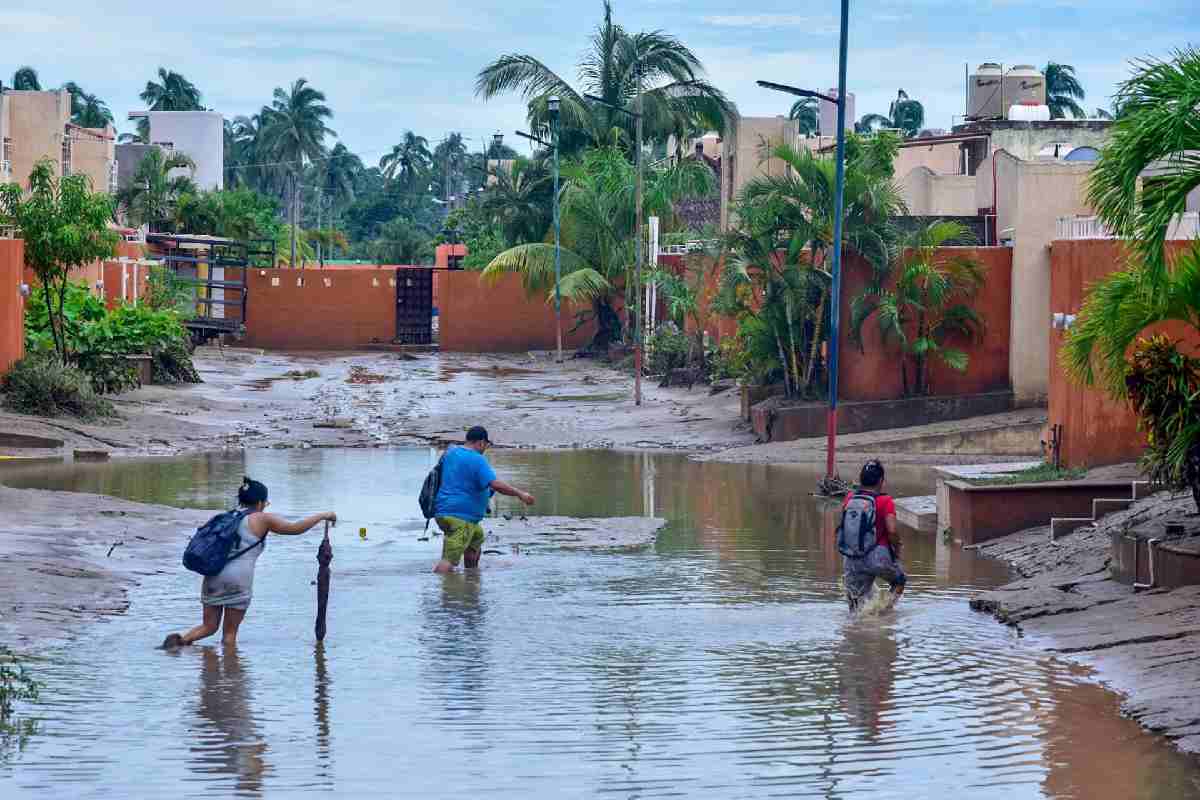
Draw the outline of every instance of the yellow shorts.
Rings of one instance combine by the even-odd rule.
[[[481,549],[485,539],[484,531],[478,523],[471,523],[455,517],[445,516],[438,516],[435,520],[444,534],[442,559],[453,565],[457,565],[468,548]]]

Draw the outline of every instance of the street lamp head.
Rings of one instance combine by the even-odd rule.
[[[547,105],[549,113],[553,118],[558,116],[560,109],[560,98],[556,95],[548,96]]]
[[[499,149],[502,145],[503,141],[503,135],[500,131],[493,134],[493,145],[495,149]]]

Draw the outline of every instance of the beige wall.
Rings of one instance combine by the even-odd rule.
[[[918,167],[925,167],[938,175],[956,175],[962,173],[962,157],[959,141],[926,145],[902,147],[898,152],[894,165],[895,176],[905,176]]]
[[[940,175],[921,165],[899,179],[898,184],[909,214],[919,216],[975,216],[980,208],[976,204],[976,176]]]
[[[9,131],[7,135],[11,140],[12,179],[26,186],[33,166],[40,158],[50,157],[57,166],[56,174],[61,172],[61,150],[65,126],[70,118],[70,93],[65,91],[53,92],[9,91],[5,92]]]
[[[786,174],[786,166],[777,159],[762,160],[760,153],[764,141],[774,145],[797,142],[797,121],[782,117],[741,117],[722,141],[722,179],[721,222],[722,230],[728,227],[730,206],[736,199],[748,181],[757,176]]]
[[[72,139],[72,174],[85,174],[91,180],[93,191],[106,192],[110,191],[110,176],[115,157],[115,131],[110,124],[103,129],[69,128]]]
[[[1011,238],[1013,243],[1012,292],[1012,343],[1010,349],[1010,369],[1014,392],[1019,403],[1028,404],[1044,402],[1048,391],[1049,370],[1050,280],[1050,245],[1056,234],[1057,220],[1064,216],[1092,213],[1085,199],[1086,179],[1092,165],[1084,163],[1021,160],[1006,152],[993,154],[996,164],[997,232],[1001,239]],[[985,195],[990,206],[992,187],[992,164],[990,158],[977,174],[977,196]]]
[[[1057,128],[1037,127],[1027,127],[997,128],[991,132],[991,151],[1004,150],[1021,159],[1029,161],[1038,158],[1038,153],[1049,144],[1056,142],[1065,142],[1077,147],[1087,146],[1099,149],[1108,141],[1108,129],[1104,127],[1068,124]]]
[[[0,92],[0,161],[8,154],[4,150],[3,143],[9,138],[8,104],[6,93]],[[6,183],[11,181],[13,173],[9,170],[4,170],[2,165],[0,165],[0,183]]]

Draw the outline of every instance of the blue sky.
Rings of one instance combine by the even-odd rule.
[[[32,64],[49,86],[72,80],[108,101],[122,130],[132,129],[124,114],[139,107],[138,93],[160,65],[182,72],[203,91],[205,104],[229,116],[253,112],[270,98],[273,89],[301,76],[326,93],[336,116],[330,124],[348,146],[372,163],[409,128],[435,141],[450,130],[460,130],[476,144],[499,129],[514,146],[513,129],[524,127],[524,107],[516,95],[484,103],[473,96],[477,70],[503,52],[530,53],[573,80],[574,66],[602,12],[601,0],[420,3],[404,0],[220,0],[163,6],[143,1],[4,0],[0,77],[7,83],[17,65]],[[1109,0],[854,0],[851,11],[849,89],[857,94],[857,112],[884,111],[899,87],[925,103],[929,127],[948,127],[963,107],[963,64],[985,61],[1043,64],[1048,60],[1074,64],[1088,93],[1086,108],[1106,105],[1116,83],[1127,74],[1130,58],[1166,54],[1171,48],[1200,41],[1200,18],[1191,2],[1116,3]],[[827,89],[836,82],[838,2],[828,0],[804,5],[774,0],[615,0],[615,18],[628,29],[663,29],[679,37],[704,60],[710,79],[730,95],[744,115],[786,114],[788,98],[755,87],[756,78]]]

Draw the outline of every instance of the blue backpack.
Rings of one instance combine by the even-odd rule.
[[[242,511],[229,511],[216,515],[196,531],[186,547],[182,561],[185,568],[205,576],[214,576],[220,573],[227,563],[264,544],[265,536],[243,550],[233,551],[239,540],[238,530],[241,522],[248,512]]]
[[[837,529],[837,547],[840,553],[848,558],[855,559],[865,558],[877,546],[876,529],[876,496],[870,492],[856,491],[846,504],[842,514],[842,519]]]

